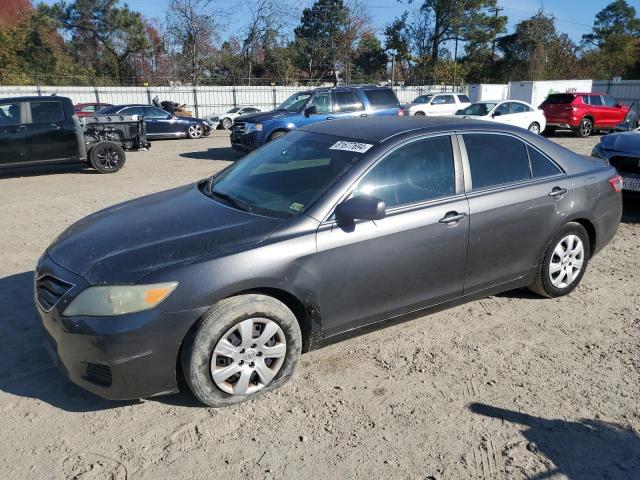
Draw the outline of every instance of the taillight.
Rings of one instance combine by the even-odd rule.
[[[404,110],[401,107],[398,111],[397,116],[404,116],[405,114]]]
[[[623,180],[621,176],[617,175],[610,178],[609,181],[611,187],[614,192],[619,193],[622,191],[623,187]]]

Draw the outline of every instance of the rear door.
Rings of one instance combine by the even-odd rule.
[[[607,117],[609,116],[608,109],[604,106],[601,95],[591,94],[589,96],[589,103],[591,107],[590,109],[593,117],[594,117],[594,127],[602,126],[606,126],[608,123]]]
[[[397,115],[400,108],[400,104],[394,91],[390,88],[366,88],[361,91],[368,103],[367,110],[368,115]]]
[[[364,105],[354,90],[336,90],[332,92],[333,105],[335,116],[338,118],[365,117],[367,116]]]
[[[513,120],[511,116],[510,102],[505,102],[500,104],[496,107],[492,113],[493,120],[500,123],[511,124]]]
[[[28,160],[28,146],[27,133],[26,110],[26,104],[19,102],[6,102],[0,104],[0,165],[19,163]]]
[[[526,105],[522,103],[518,102],[510,102],[510,112],[511,124],[515,125],[519,127],[527,129],[533,120],[533,110]]]
[[[521,278],[529,273],[537,265],[548,242],[571,211],[572,201],[572,184],[566,174],[550,159],[540,151],[513,135],[493,133],[469,133],[460,136],[465,170],[465,178],[470,178],[467,186],[470,214],[469,246],[465,287],[465,294],[476,292]]]
[[[353,195],[368,194],[385,200],[387,211],[385,218],[374,221],[358,221],[353,224],[341,225],[332,219],[323,222],[318,231],[317,241],[323,321],[325,332],[329,335],[455,298],[462,294],[467,250],[468,220],[468,203],[463,192],[459,152],[456,142],[448,134],[412,140],[396,148],[384,156],[354,185]]]
[[[78,139],[76,129],[76,124],[73,118],[67,118],[62,103],[58,100],[44,98],[44,100],[29,101],[29,110],[27,134],[29,139],[29,161],[40,161],[70,159],[78,157]]]

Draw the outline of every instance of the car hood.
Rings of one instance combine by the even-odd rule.
[[[301,113],[297,112],[269,111],[271,112],[260,112],[244,115],[239,116],[235,118],[235,122],[240,122],[259,123],[268,120],[276,119],[281,118],[285,118],[299,116]]]
[[[600,142],[604,149],[618,152],[631,153],[636,155],[640,155],[640,133],[636,132],[622,132],[620,133],[614,133],[602,137]]]
[[[231,208],[211,199],[202,193],[197,185],[189,185],[144,197],[113,206],[88,216],[67,228],[49,247],[48,254],[59,265],[83,277],[91,284],[135,283],[147,273],[186,261],[208,256],[224,254],[263,241],[283,220],[259,216]]]

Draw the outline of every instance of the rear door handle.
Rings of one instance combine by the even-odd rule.
[[[452,212],[448,212],[444,217],[439,220],[439,223],[447,224],[456,223],[462,220],[467,217],[467,213],[460,213],[453,211]]]
[[[568,191],[567,189],[558,187],[554,187],[550,193],[548,195],[552,197],[557,197],[565,195]]]

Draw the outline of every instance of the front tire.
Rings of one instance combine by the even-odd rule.
[[[188,131],[188,137],[191,139],[196,139],[201,138],[204,134],[204,129],[202,125],[198,124],[193,124],[189,126]]]
[[[126,158],[124,150],[121,146],[113,142],[108,141],[104,141],[98,143],[91,148],[88,155],[91,166],[100,173],[114,173],[118,171],[124,166]]]
[[[229,130],[230,130],[233,124],[232,120],[229,118],[224,118],[222,121],[222,125],[224,129]]]
[[[583,226],[575,222],[570,222],[565,225],[554,237],[550,243],[540,264],[533,283],[528,287],[531,291],[543,297],[554,298],[569,294],[578,286],[587,268],[590,252],[590,242],[588,234]]]
[[[421,111],[419,111],[415,113],[414,116],[425,116],[425,113]]]
[[[585,138],[590,136],[593,132],[593,121],[589,118],[583,118],[580,123],[575,133],[577,137],[581,138]]]
[[[185,340],[181,358],[183,371],[188,385],[197,399],[209,407],[222,407],[243,402],[261,394],[275,389],[286,383],[293,374],[301,353],[302,339],[300,328],[295,316],[287,306],[272,297],[256,294],[248,294],[222,300],[209,310]]]

